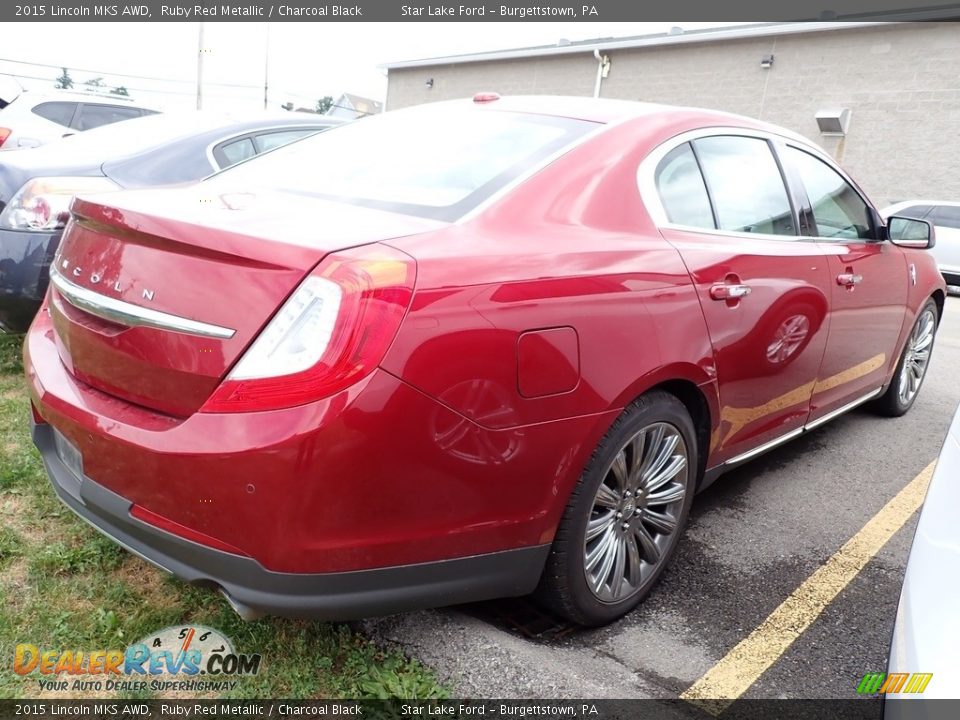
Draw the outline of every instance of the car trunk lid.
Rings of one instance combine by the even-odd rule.
[[[435,229],[442,223],[281,192],[217,194],[206,193],[202,185],[189,189],[135,191],[77,199],[51,274],[51,310],[59,353],[64,365],[76,378],[102,392],[166,414],[184,417],[198,410],[267,321],[312,268],[331,251]]]

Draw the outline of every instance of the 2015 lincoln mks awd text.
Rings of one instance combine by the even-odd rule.
[[[674,552],[695,493],[729,468],[867,401],[885,415],[901,415],[914,403],[928,365],[946,288],[927,247],[934,241],[929,223],[903,218],[883,219],[851,179],[818,149],[796,134],[749,119],[694,109],[572,98],[505,98],[486,93],[468,101],[423,106],[366,119],[259,157],[190,187],[78,196],[51,272],[50,292],[25,341],[25,359],[33,406],[34,436],[57,494],[74,511],[133,552],[186,580],[219,588],[245,617],[268,613],[339,619],[530,592],[580,624],[605,623],[630,610],[650,591]]]

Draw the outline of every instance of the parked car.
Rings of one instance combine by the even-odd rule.
[[[888,666],[888,677],[895,673],[931,673],[932,677],[925,683],[921,694],[911,693],[896,696],[897,700],[886,699],[885,718],[915,718],[918,705],[909,698],[927,699],[958,699],[960,691],[955,672],[960,659],[956,638],[960,636],[960,620],[953,600],[960,572],[960,545],[957,538],[955,509],[960,501],[960,485],[956,482],[960,472],[960,408],[957,408],[929,485],[910,553],[895,623]]]
[[[117,122],[153,114],[158,111],[139,105],[126,97],[64,91],[40,92],[24,90],[7,76],[0,83],[0,151],[4,151],[35,147],[77,133]]]
[[[904,201],[888,207],[880,212],[885,216],[896,215],[927,220],[936,228],[937,244],[931,251],[948,286],[960,286],[960,202],[940,201]]]
[[[883,415],[903,415],[914,403],[926,371],[946,291],[927,248],[934,238],[927,222],[892,217],[886,223],[853,181],[827,155],[798,135],[760,121],[704,110],[580,98],[500,98],[484,93],[473,100],[398,110],[338,128],[215,175],[194,187],[79,196],[51,273],[51,290],[26,339],[24,355],[33,405],[34,436],[57,494],[70,508],[121,544],[185,580],[219,588],[245,618],[261,613],[343,619],[536,591],[541,600],[575,623],[604,624],[630,611],[651,589],[674,553],[695,493],[726,471],[869,400]]]
[[[25,332],[46,293],[49,265],[58,245],[73,193],[81,191],[103,191],[196,181],[220,169],[334,125],[340,121],[304,114],[226,116],[219,113],[192,112],[155,115],[92,131],[38,148],[0,156],[0,329],[10,332]]]

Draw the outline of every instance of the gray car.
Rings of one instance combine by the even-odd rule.
[[[960,698],[960,612],[957,605],[960,592],[960,538],[957,515],[960,504],[960,407],[951,425],[930,483],[910,554],[896,619],[889,660],[887,677],[895,673],[932,674],[921,693],[909,692],[896,695],[896,701],[887,697],[885,718],[921,718],[934,717],[931,712],[950,709],[927,703],[917,704],[916,699]]]
[[[0,332],[25,332],[40,305],[47,289],[49,265],[59,243],[73,195],[82,192],[98,192],[192,182],[264,152],[339,124],[338,120],[316,115],[293,113],[274,114],[256,113],[241,116],[195,111],[141,117],[89,131],[36,148],[0,154]]]

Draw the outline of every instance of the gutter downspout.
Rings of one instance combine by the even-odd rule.
[[[599,49],[594,49],[593,54],[598,63],[597,72],[593,96],[595,98],[599,98],[601,89],[602,79],[608,75],[610,64],[609,56],[601,55]]]

